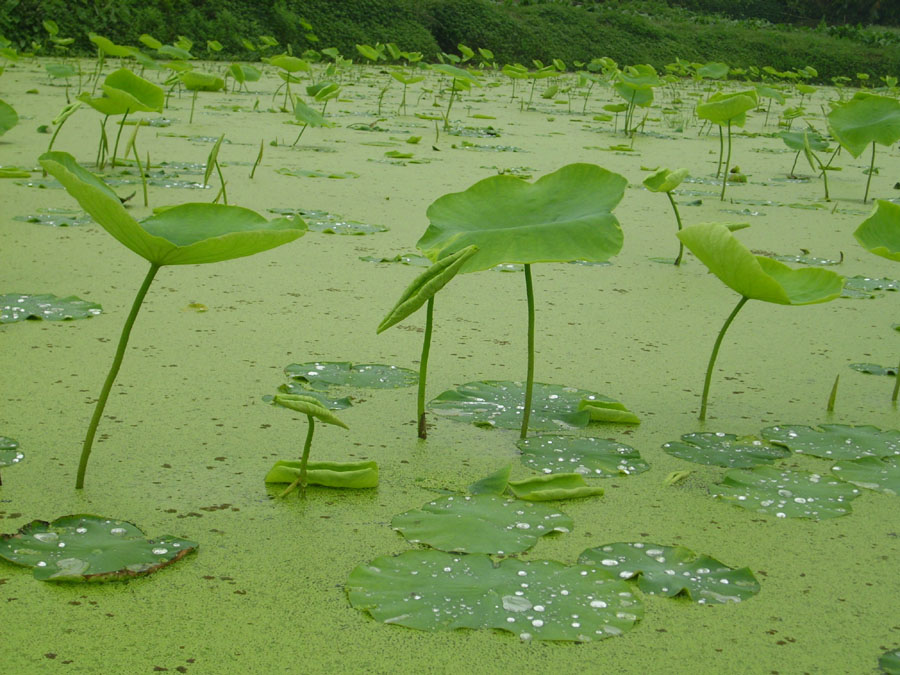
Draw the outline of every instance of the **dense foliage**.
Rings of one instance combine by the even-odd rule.
[[[403,50],[422,52],[426,60],[434,60],[440,52],[457,53],[458,43],[491,49],[498,63],[562,60],[571,68],[574,62],[607,55],[621,64],[649,63],[659,68],[678,57],[690,61],[722,61],[736,67],[769,65],[781,71],[812,64],[823,79],[862,72],[878,75],[900,73],[900,33],[822,24],[815,29],[771,25],[765,18],[780,19],[765,8],[818,7],[866,7],[884,18],[900,12],[896,3],[874,0],[847,0],[843,2],[807,0],[670,0],[674,3],[735,16],[763,16],[739,21],[712,14],[699,14],[655,0],[609,0],[601,3],[537,2],[531,4],[485,0],[277,0],[260,4],[243,0],[40,0],[0,0],[0,33],[26,52],[37,46],[46,53],[53,51],[42,22],[50,18],[60,26],[59,36],[76,38],[71,50],[85,55],[96,50],[86,37],[90,30],[122,44],[136,45],[144,32],[167,44],[182,35],[194,41],[193,55],[203,57],[256,60],[262,54],[335,47],[347,58],[360,59],[354,45],[394,42]],[[221,52],[208,52],[207,40],[215,40],[222,44]],[[266,48],[258,38],[263,35],[273,37],[277,44]],[[241,38],[249,38],[258,49],[248,51]]]

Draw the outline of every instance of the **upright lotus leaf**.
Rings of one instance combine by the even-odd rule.
[[[854,231],[854,236],[865,249],[872,253],[896,262],[900,262],[900,205],[884,200],[877,200],[874,212]]]
[[[585,550],[579,558],[579,563],[602,566],[622,579],[638,578],[638,587],[646,594],[673,597],[683,594],[698,604],[726,604],[730,602],[740,602],[758,593],[761,587],[749,568],[732,568],[711,557],[680,546],[673,547],[643,542],[609,544]]]
[[[19,118],[17,113],[14,108],[0,99],[0,136],[1,136],[18,124]]]
[[[416,373],[411,370],[394,366],[377,364],[353,364],[349,362],[310,362],[312,363],[290,364],[284,370],[285,374],[300,383],[321,391],[337,386],[379,389],[385,389],[407,387],[416,383]]]
[[[616,74],[616,83],[613,88],[626,102],[626,114],[624,130],[627,135],[633,127],[632,123],[635,107],[649,107],[653,101],[653,88],[662,84],[655,69],[651,65],[642,64],[633,66],[627,66]]]
[[[850,501],[860,496],[860,490],[845,481],[815,473],[783,469],[771,466],[758,466],[751,469],[732,469],[726,472],[722,482],[709,490],[712,496],[754,512],[769,514],[779,518],[806,518],[820,520],[843,516],[851,512]]]
[[[225,88],[225,84],[223,79],[217,75],[198,71],[191,70],[180,74],[178,78],[184,87],[191,91],[218,91]]]
[[[305,71],[309,71],[311,68],[309,62],[294,56],[283,54],[269,58],[268,62],[275,67],[280,68],[290,73]]]
[[[440,550],[464,553],[515,554],[531,548],[541,537],[554,532],[569,532],[574,526],[573,519],[551,507],[490,494],[448,496],[427,503],[420,508],[405,512],[394,517],[390,525],[412,543],[422,543]]]
[[[511,557],[495,564],[487,555],[458,555],[428,550],[413,550],[395,557],[382,556],[352,570],[346,586],[351,606],[370,614],[377,621],[428,631],[449,630],[459,628],[503,630],[517,634],[522,640],[596,641],[621,634],[631,629],[643,614],[642,605],[627,583],[615,578],[601,567],[584,565],[567,566],[555,561],[522,561]]]
[[[516,498],[529,501],[552,501],[604,495],[604,488],[597,486],[589,486],[581,473],[557,473],[529,478],[517,481],[509,481],[509,489]]]
[[[85,92],[77,98],[105,115],[122,114],[137,112],[157,112],[162,110],[165,102],[165,93],[160,87],[145,79],[135,74],[131,70],[123,68],[113,72],[106,77],[102,86],[103,96],[98,98],[93,98]]]
[[[430,64],[429,69],[440,72],[453,78],[466,81],[475,86],[482,87],[483,85],[479,78],[475,75],[467,70],[447,64]]]
[[[701,403],[700,420],[705,420],[707,401],[711,376],[720,345],[726,331],[737,314],[746,302],[752,299],[787,305],[804,305],[826,302],[841,296],[844,278],[829,270],[818,268],[793,269],[778,261],[762,256],[755,256],[737,240],[725,224],[707,223],[688,227],[677,233],[679,238],[721,281],[741,295],[739,302],[725,322],[714,345],[708,365]]]
[[[742,127],[746,120],[746,112],[755,108],[758,103],[758,93],[754,90],[731,93],[717,92],[710,97],[707,102],[698,104],[696,110],[698,117],[722,126],[730,125]]]
[[[293,410],[315,418],[324,423],[342,427],[349,430],[349,427],[320,402],[317,398],[310,396],[295,394],[280,394],[273,397],[272,404]]]
[[[184,557],[198,548],[198,543],[166,535],[148,541],[140,529],[128,522],[87,515],[69,515],[50,522],[36,520],[22,527],[17,533],[0,535],[0,557],[14,564],[31,567],[35,578],[42,581],[66,581],[75,582],[126,579],[150,574]]]
[[[676,219],[678,232],[682,229],[682,222],[672,192],[689,174],[688,169],[683,168],[673,171],[666,169],[662,169],[647,178],[643,181],[643,185],[649,190],[655,192],[662,192],[666,194],[673,209]],[[683,254],[683,243],[680,242],[678,255],[675,259],[674,264],[679,267]]]
[[[521,462],[530,468],[545,474],[552,474],[573,472],[588,477],[618,477],[640,473],[648,470],[649,466],[634,448],[614,441],[590,437],[544,434],[521,439],[516,444],[522,453]]]
[[[302,124],[316,127],[327,126],[328,123],[322,114],[305,103],[298,97],[295,101],[294,110],[295,118]]]
[[[884,459],[869,456],[858,459],[838,462],[831,469],[832,473],[843,480],[863,488],[879,491],[895,496],[900,495],[900,457],[889,457]]]
[[[254,254],[293,241],[305,233],[305,225],[301,219],[279,219],[270,222],[255,212],[239,207],[214,204],[185,204],[168,209],[147,219],[141,225],[133,219],[109,187],[77,164],[72,156],[66,153],[50,152],[38,158],[46,170],[53,175],[94,219],[121,243],[150,262],[150,267],[137,294],[123,329],[112,365],[99,396],[87,433],[76,479],[76,488],[83,487],[85,473],[95,434],[112,387],[122,362],[133,325],[145,296],[158,270],[165,265],[211,263]]]
[[[665,452],[681,459],[701,464],[733,468],[744,468],[773,463],[790,455],[790,451],[784,448],[770,445],[754,437],[739,437],[733,434],[718,432],[687,433],[681,436],[681,442],[666,442],[662,447]]]
[[[696,73],[703,78],[719,80],[727,78],[729,71],[729,67],[727,64],[719,62],[709,62],[696,69]]]
[[[60,298],[50,294],[0,294],[0,324],[11,323],[30,319],[43,320],[69,320],[87,318],[99,315],[102,311],[102,307],[98,304],[72,296]]]
[[[799,131],[781,131],[779,135],[787,147],[798,152],[803,151],[807,145],[813,150],[818,151],[825,151],[829,150],[829,143],[817,131],[810,129],[806,129]]]
[[[133,48],[123,45],[118,45],[107,38],[89,31],[88,36],[89,40],[96,45],[103,54],[119,58],[127,58],[133,56]]]
[[[849,460],[867,457],[876,457],[883,458],[900,456],[900,430],[881,430],[874,426],[866,425],[820,424],[821,430],[801,425],[786,425],[767,427],[760,432],[761,436],[771,443],[783,446],[794,452],[832,460]]]

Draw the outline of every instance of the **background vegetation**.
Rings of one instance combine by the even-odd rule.
[[[0,0],[0,33],[27,52],[35,42],[50,51],[42,21],[50,18],[60,25],[60,35],[77,39],[71,49],[84,55],[95,51],[86,34],[91,30],[122,44],[137,45],[140,34],[147,33],[167,44],[182,34],[197,43],[193,54],[206,57],[206,40],[218,40],[224,47],[218,58],[258,60],[259,55],[242,46],[241,37],[257,42],[260,35],[272,36],[280,43],[269,54],[289,48],[296,54],[311,48],[336,47],[346,57],[358,60],[356,43],[396,42],[403,50],[422,52],[427,60],[434,60],[439,52],[457,53],[457,43],[492,49],[499,64],[561,58],[570,68],[576,62],[607,55],[621,64],[649,63],[658,68],[679,58],[691,61],[723,61],[734,67],[770,65],[780,71],[812,64],[824,80],[837,75],[853,77],[860,71],[874,76],[900,73],[900,31],[826,22],[875,18],[900,24],[900,2],[889,0],[611,0],[605,2],[454,0],[276,0],[266,3],[241,0]],[[770,23],[786,20],[817,24],[815,28]],[[313,25],[312,33],[301,25],[301,18]]]

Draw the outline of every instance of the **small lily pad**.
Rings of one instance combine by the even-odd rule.
[[[349,362],[311,362],[313,363],[293,364],[286,367],[284,373],[297,382],[303,383],[311,388],[322,391],[334,386],[342,386],[359,388],[386,389],[406,387],[416,385],[419,376],[414,371],[394,366],[377,364],[353,364]]]
[[[24,459],[24,454],[18,450],[19,444],[16,440],[4,436],[0,436],[0,467],[4,467],[11,466],[20,462]]]
[[[33,568],[34,578],[44,581],[105,581],[147,575],[182,558],[198,548],[198,543],[166,535],[152,540],[146,539],[142,531],[131,523],[89,515],[69,515],[50,522],[36,520],[22,527],[17,533],[0,535],[0,557],[12,563]]]
[[[334,462],[322,461],[308,461],[307,466],[306,484],[338,488],[351,488],[356,489],[377,487],[379,474],[376,462],[369,461]],[[301,474],[301,461],[277,461],[265,477],[265,483],[293,483]]]
[[[352,407],[352,403],[350,397],[332,398],[320,392],[311,390],[298,382],[289,382],[279,386],[279,392],[287,394],[297,394],[309,396],[318,400],[321,405],[330,410],[342,410]],[[272,396],[262,398],[268,402]]]
[[[574,524],[570,517],[548,506],[487,494],[472,495],[451,495],[425,504],[422,508],[410,510],[394,517],[390,525],[412,543],[423,543],[439,550],[466,553],[513,554],[530,549],[542,536],[555,532],[569,532]]]
[[[586,482],[583,475],[575,473],[559,473],[534,477],[519,481],[510,481],[508,485],[509,489],[518,499],[530,501],[551,501],[596,496],[601,496],[604,492],[604,488],[589,486]]]
[[[881,670],[889,675],[900,675],[900,648],[884,652],[879,658],[878,664]]]
[[[640,473],[648,470],[649,466],[634,448],[617,442],[598,438],[556,435],[547,434],[534,436],[517,441],[517,446],[522,452],[521,462],[530,468],[545,474],[564,472],[572,472],[586,476],[609,478]]]
[[[839,462],[832,467],[831,472],[843,480],[863,488],[879,491],[894,496],[900,495],[900,458],[892,457],[882,459],[875,457],[865,457],[860,459]]]
[[[774,515],[779,518],[809,518],[819,520],[842,516],[851,512],[850,501],[859,496],[860,491],[846,482],[811,472],[780,469],[768,466],[759,466],[752,469],[733,469],[726,472],[724,479],[712,492],[713,496],[751,511]]]
[[[739,437],[734,434],[703,432],[685,434],[681,436],[682,442],[666,442],[662,447],[665,452],[678,458],[697,463],[732,468],[743,468],[769,464],[790,455],[790,451],[782,447],[773,446],[754,437]]]
[[[360,260],[377,263],[398,263],[418,267],[429,267],[433,262],[426,257],[415,253],[399,254],[392,257],[366,256],[361,256]]]
[[[353,178],[357,178],[361,175],[353,171],[341,172],[331,172],[315,170],[280,168],[274,171],[279,174],[296,177],[342,179]]]
[[[619,635],[631,629],[643,614],[642,605],[627,583],[614,578],[601,567],[581,565],[568,566],[554,561],[524,562],[511,557],[496,564],[486,555],[455,555],[438,551],[406,551],[397,557],[382,556],[354,569],[346,583],[351,606],[368,613],[377,621],[430,631],[464,628],[498,629],[518,634],[522,640],[562,640],[588,642]]]
[[[374,225],[352,220],[348,220],[339,215],[320,210],[297,208],[293,209],[281,208],[269,208],[269,212],[289,217],[300,217],[306,222],[308,231],[329,234],[359,236],[373,234],[388,231],[388,227],[381,225]]]
[[[48,294],[33,295],[12,293],[0,295],[0,324],[16,322],[29,319],[40,320],[71,320],[92,317],[101,313],[102,308],[99,304],[83,300],[74,296],[63,298]]]
[[[842,293],[842,297],[849,298],[874,298],[880,296],[882,291],[900,291],[900,281],[886,278],[880,279],[876,279],[858,275],[853,277],[848,277],[845,282]]]
[[[865,425],[858,426],[835,424],[821,424],[821,431],[808,426],[774,426],[763,429],[760,434],[771,443],[786,447],[794,452],[832,460],[844,460],[857,459],[868,456],[883,457],[900,455],[900,431],[896,430],[883,431],[873,426]]]
[[[896,366],[892,367],[886,367],[870,363],[855,363],[849,365],[850,368],[862,373],[884,376],[896,376],[898,373],[898,369]]]
[[[487,428],[517,429],[521,427],[525,386],[522,382],[488,380],[468,383],[444,392],[430,402],[429,407],[434,413]],[[590,404],[611,404],[616,402],[593,392],[564,386],[535,382],[534,386],[532,410],[529,426],[532,430],[555,430],[587,426],[591,420],[591,411],[582,407],[582,400]]]
[[[579,563],[603,566],[623,579],[638,577],[638,585],[641,591],[650,595],[673,597],[683,594],[698,604],[725,604],[729,602],[739,602],[759,593],[760,586],[748,567],[737,569],[729,567],[715,559],[680,546],[673,547],[641,542],[629,543],[615,543],[588,549],[579,556]]]
[[[14,216],[13,220],[24,222],[35,223],[55,227],[63,227],[78,226],[92,223],[93,219],[87,214],[78,210],[54,208],[39,208],[35,214],[24,216]]]

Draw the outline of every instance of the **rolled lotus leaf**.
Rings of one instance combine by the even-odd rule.
[[[272,403],[275,405],[287,408],[313,417],[325,423],[334,425],[349,429],[347,425],[330,411],[329,409],[323,406],[319,400],[313,397],[299,394],[279,394],[274,396]]]
[[[715,223],[707,223],[687,227],[676,234],[679,238],[721,281],[744,297],[785,305],[804,305],[830,301],[840,296],[843,287],[844,278],[832,271],[819,268],[793,269],[782,263],[763,256],[755,256],[733,236],[726,225]]]
[[[341,488],[372,488],[378,486],[378,465],[373,461],[332,462],[324,461],[308,461],[307,466],[306,483],[328,487]],[[277,461],[265,478],[265,483],[293,483],[301,475],[301,461]]]
[[[834,109],[827,117],[829,130],[842,147],[846,148],[854,158],[859,157],[868,146],[873,143],[889,146],[900,139],[900,101],[894,98],[858,92],[850,101]]]
[[[663,169],[646,178],[642,184],[649,190],[653,192],[670,192],[680,185],[689,174],[688,169],[683,168],[673,171],[667,169]]]
[[[457,273],[462,265],[479,250],[477,246],[471,245],[437,261],[416,278],[407,288],[393,308],[378,326],[377,333],[381,333],[388,328],[398,323],[416,311],[448,283]]]
[[[583,475],[576,473],[560,473],[533,477],[518,481],[509,481],[508,486],[511,492],[519,499],[530,501],[551,501],[603,495],[604,491],[602,487],[589,486],[586,482]]]
[[[900,205],[884,200],[877,200],[873,213],[854,231],[854,236],[861,245],[870,252],[893,261],[900,262]]]
[[[139,223],[132,218],[113,191],[101,180],[80,166],[69,153],[52,152],[41,155],[39,161],[99,224],[124,245],[153,264],[165,265],[210,263],[254,254],[292,241],[306,233],[306,224],[299,217],[292,220],[281,218],[269,221],[253,211],[241,207],[204,203],[183,204],[163,211]]]

